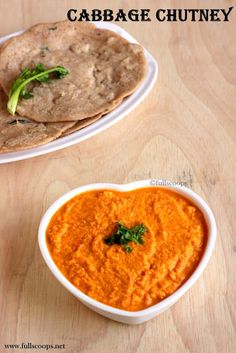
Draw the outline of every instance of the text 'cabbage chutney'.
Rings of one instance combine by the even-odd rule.
[[[203,254],[207,238],[207,226],[202,212],[186,198],[170,190],[154,187],[149,187],[126,192],[121,192],[110,190],[95,190],[82,193],[76,196],[64,204],[53,216],[46,231],[47,243],[52,258],[57,266],[69,281],[80,290],[92,298],[110,306],[130,311],[141,310],[157,303],[177,290],[189,277],[197,266]]]

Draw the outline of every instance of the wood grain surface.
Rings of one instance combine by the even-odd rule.
[[[235,126],[236,108],[236,1],[125,1],[121,1],[0,0],[0,36],[28,27],[36,23],[66,19],[66,13],[69,8],[147,8],[154,14],[156,8],[227,8],[235,5],[230,22],[219,23],[179,23],[154,21],[145,23],[126,22],[120,24],[154,55],[159,65],[159,76],[157,84],[144,102],[123,120],[108,130],[86,141],[61,151],[23,161],[0,166],[0,216],[1,310],[0,318],[1,336],[1,352],[27,352],[44,350],[5,349],[3,344],[18,344],[30,342],[34,344],[65,344],[65,349],[47,350],[52,352],[115,353],[231,353],[236,352],[235,335],[235,268],[236,242],[235,238],[236,174],[236,130]],[[109,182],[122,183],[151,177],[185,182],[209,203],[217,220],[218,236],[214,253],[206,270],[195,286],[172,308],[149,322],[138,326],[130,326],[117,323],[102,317],[83,306],[57,282],[44,263],[38,247],[37,232],[40,219],[49,205],[63,193],[79,185],[96,182]]]

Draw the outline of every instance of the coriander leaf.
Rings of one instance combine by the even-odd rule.
[[[17,125],[18,123],[23,124],[27,124],[30,122],[28,120],[22,119],[17,119],[15,120],[14,120],[8,123],[10,125]]]
[[[33,98],[33,94],[29,92],[23,92],[25,93],[21,93],[21,97],[25,99],[29,99]]]
[[[48,82],[50,79],[49,74],[45,74],[42,76],[35,79],[39,82]]]
[[[14,81],[11,88],[9,92],[9,96],[11,96],[14,91],[27,79],[30,77],[31,73],[29,69],[27,68],[25,68],[22,72],[20,76]]]
[[[44,64],[40,63],[38,65],[37,63],[35,67],[31,72],[32,75],[36,75],[42,72],[45,72],[46,70],[44,66]]]
[[[61,66],[57,66],[57,71],[55,73],[56,78],[61,79],[65,77],[69,72],[68,70]]]
[[[105,241],[106,244],[110,245],[114,243],[115,243],[115,235],[113,234],[110,238],[106,238]]]
[[[27,91],[25,86],[21,91],[20,97],[24,98],[25,99],[29,99],[33,97],[33,94]]]
[[[125,244],[124,247],[125,251],[129,253],[132,252],[133,248],[131,247],[127,244]]]
[[[132,241],[137,244],[143,244],[143,240],[142,237],[145,233],[147,229],[146,228],[144,224],[136,225],[132,228],[130,228],[130,229],[125,226],[124,226],[122,222],[118,222],[117,225],[117,229],[115,233],[114,233],[109,237],[105,239],[105,243],[108,245],[117,244],[123,245],[123,247],[126,252],[130,252],[133,250],[131,246],[127,245]]]
[[[46,70],[43,64],[40,63],[35,66],[35,68],[31,70],[29,68],[25,68],[17,79],[13,83],[11,88],[9,92],[9,99],[7,105],[8,112],[13,115],[15,114],[18,102],[20,97],[28,99],[33,97],[32,93],[26,91],[26,87],[31,81],[46,82],[52,79],[61,79],[65,77],[69,72],[67,69],[61,66],[57,66],[53,68]]]

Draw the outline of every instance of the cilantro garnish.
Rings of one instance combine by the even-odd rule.
[[[28,120],[24,119],[17,119],[15,120],[14,120],[8,123],[10,125],[17,125],[18,123],[23,124],[27,124],[30,122]]]
[[[33,97],[33,94],[27,91],[27,86],[31,81],[35,80],[39,82],[47,82],[52,79],[61,79],[65,77],[69,73],[67,69],[61,66],[57,66],[53,68],[46,70],[43,64],[39,63],[31,71],[29,68],[25,68],[17,79],[13,83],[11,88],[9,92],[9,99],[7,105],[8,112],[13,115],[15,114],[18,102],[20,97],[25,99],[29,99]]]
[[[134,249],[128,243],[133,242],[137,244],[143,244],[143,241],[142,237],[145,233],[147,229],[146,228],[144,224],[136,225],[132,228],[130,228],[130,229],[125,226],[124,226],[122,222],[118,222],[117,225],[117,230],[109,237],[105,239],[105,243],[108,245],[118,244],[123,245],[124,250],[129,253]]]

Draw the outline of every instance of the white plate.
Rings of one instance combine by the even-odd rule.
[[[165,311],[182,297],[196,282],[206,267],[211,256],[215,244],[216,236],[216,225],[213,213],[208,205],[201,197],[191,190],[183,186],[175,186],[171,185],[165,186],[161,186],[157,180],[144,180],[134,182],[127,184],[118,184],[100,183],[81,186],[68,192],[55,201],[49,208],[44,215],[39,226],[38,237],[40,249],[45,261],[49,268],[60,283],[70,292],[84,304],[93,310],[104,316],[117,321],[129,324],[138,324],[146,321]],[[202,257],[197,267],[187,281],[183,284],[172,294],[157,304],[142,310],[132,312],[119,309],[104,304],[93,299],[82,292],[71,283],[60,271],[54,262],[51,256],[46,243],[46,230],[52,217],[59,208],[76,195],[88,191],[109,189],[119,191],[129,191],[147,187],[155,187],[167,189],[174,191],[188,199],[202,211],[208,228],[208,234],[207,243]]]
[[[0,154],[0,164],[21,160],[45,154],[51,152],[73,145],[91,137],[111,126],[126,116],[131,111],[145,98],[152,88],[157,78],[158,72],[158,67],[157,63],[151,54],[145,49],[144,49],[147,62],[147,69],[146,76],[136,91],[122,102],[118,107],[91,125],[69,135],[58,139],[42,146],[25,150],[23,151]],[[117,33],[132,43],[138,43],[127,31],[114,24],[101,22],[95,24],[97,27],[111,30]],[[23,31],[10,34],[4,37],[0,38],[0,44],[12,37],[23,33]]]

